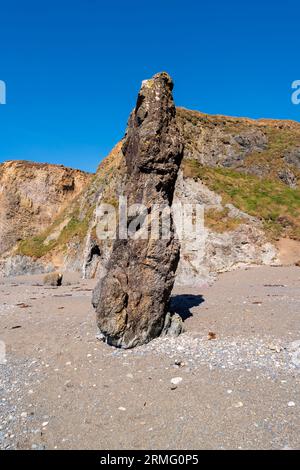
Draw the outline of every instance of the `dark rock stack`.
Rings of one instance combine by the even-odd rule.
[[[93,304],[97,313],[97,323],[102,339],[114,346],[128,348],[143,344],[160,335],[169,321],[168,314],[169,298],[172,290],[180,254],[179,242],[174,235],[173,221],[171,216],[169,237],[156,239],[134,238],[121,239],[118,234],[114,244],[106,275],[98,284],[94,291]],[[172,96],[173,82],[167,73],[159,73],[151,79],[144,82],[139,93],[136,106],[130,117],[123,147],[127,171],[124,195],[128,197],[128,206],[136,203],[146,205],[148,214],[153,213],[153,205],[157,204],[163,207],[171,207],[175,183],[182,156],[182,145],[179,131],[176,122],[176,111]],[[143,229],[143,222],[137,228],[137,232]]]

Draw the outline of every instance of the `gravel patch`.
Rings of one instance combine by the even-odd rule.
[[[257,369],[269,376],[275,376],[282,371],[292,374],[300,372],[300,365],[292,361],[295,356],[295,351],[291,352],[290,343],[286,343],[281,339],[267,336],[250,338],[238,337],[233,341],[225,339],[208,340],[206,337],[195,337],[195,334],[190,334],[186,333],[176,338],[159,338],[144,346],[139,347],[133,350],[128,350],[125,354],[122,350],[112,351],[112,356],[125,356],[133,354],[138,356],[149,355],[161,355],[166,356],[175,362],[183,362],[191,368],[197,369],[199,366],[206,365],[209,369],[244,370],[249,371]]]

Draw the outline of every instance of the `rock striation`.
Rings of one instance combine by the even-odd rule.
[[[114,346],[128,348],[148,342],[159,335],[164,328],[169,304],[169,299],[173,286],[180,255],[180,247],[175,235],[173,220],[170,216],[169,237],[154,239],[150,236],[140,238],[138,232],[146,228],[143,222],[138,226],[134,236],[120,239],[118,231],[107,267],[107,272],[94,289],[93,304],[97,314],[97,323],[102,339]],[[133,204],[143,204],[147,209],[146,219],[150,215],[154,204],[160,207],[171,207],[176,180],[183,153],[183,147],[176,121],[176,110],[172,96],[173,82],[167,73],[159,73],[149,80],[144,81],[140,90],[135,108],[130,117],[122,151],[126,161],[126,180],[124,192],[129,207]]]

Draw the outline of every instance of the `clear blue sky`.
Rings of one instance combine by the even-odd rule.
[[[35,0],[0,0],[0,80],[5,80],[7,87],[7,105],[0,105],[0,161],[11,159],[23,159],[56,163],[92,171],[124,133],[128,116],[134,104],[141,81],[162,70],[169,71],[175,82],[174,94],[177,105],[206,112],[239,116],[285,118],[300,120],[300,107],[291,104],[291,83],[300,78],[300,6],[299,1],[228,1],[154,0],[148,1],[126,0],[58,0],[47,1]]]

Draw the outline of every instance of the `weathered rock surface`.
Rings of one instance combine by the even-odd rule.
[[[16,275],[26,275],[41,274],[50,272],[54,270],[54,265],[50,262],[43,260],[42,261],[33,259],[32,257],[15,254],[7,256],[5,259],[0,259],[0,275],[4,277],[8,277]]]
[[[90,179],[90,175],[84,172],[57,165],[43,164],[24,161],[9,161],[0,165],[0,255],[9,250],[20,240],[37,235],[49,225],[53,220],[83,189]]]
[[[289,172],[289,178],[283,182],[289,186],[291,179],[293,187],[299,179],[300,157],[300,126],[298,122],[280,120],[239,118],[217,115],[213,116],[196,111],[188,110],[184,108],[177,108],[177,121],[184,140],[184,159],[195,159],[203,166],[229,168],[260,177],[282,179],[283,172]]]
[[[284,157],[285,160],[288,164],[293,165],[299,169],[300,169],[300,147],[294,147],[296,148],[289,149],[286,153]]]
[[[169,299],[173,286],[180,253],[179,243],[174,234],[174,226],[171,218],[170,236],[166,239],[139,238],[139,231],[143,231],[143,222],[133,237],[126,239],[116,239],[107,268],[107,273],[95,289],[93,303],[97,313],[97,325],[105,340],[110,344],[120,347],[128,348],[145,343],[158,336],[162,331],[168,310]],[[127,176],[124,194],[128,199],[128,206],[136,203],[145,205],[150,215],[154,204],[171,207],[175,184],[182,155],[182,144],[176,121],[176,111],[172,96],[173,83],[166,73],[156,74],[152,79],[143,82],[137,101],[136,107],[130,117],[126,136],[123,147],[126,164]]]
[[[43,284],[46,286],[50,286],[57,287],[62,285],[63,276],[61,273],[57,273],[53,272],[55,273],[50,273],[45,275],[43,280]]]
[[[181,241],[181,256],[176,275],[175,286],[199,286],[214,281],[217,273],[233,270],[246,265],[263,264],[271,264],[276,258],[276,249],[267,239],[259,220],[239,210],[230,204],[225,206],[233,220],[238,220],[239,224],[234,229],[217,232],[213,230],[208,226],[205,214],[208,210],[216,210],[216,217],[222,217],[222,197],[211,191],[200,181],[196,181],[191,178],[184,178],[181,169],[177,179],[174,196],[174,203],[188,204],[192,202],[201,205],[204,209],[204,226],[198,233],[196,237],[186,238]]]

